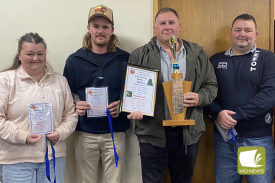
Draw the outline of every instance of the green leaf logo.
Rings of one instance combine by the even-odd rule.
[[[265,149],[264,147],[239,147],[238,150],[238,173],[242,175],[261,175],[265,173],[266,156]]]

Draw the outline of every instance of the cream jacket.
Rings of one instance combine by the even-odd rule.
[[[56,157],[64,157],[66,154],[66,146],[64,141],[74,130],[77,124],[78,116],[75,111],[75,107],[73,101],[70,89],[65,78],[49,69],[45,69],[45,74],[39,83],[31,77],[23,70],[22,66],[15,70],[11,70],[0,73],[0,164],[12,164],[26,162],[31,162],[36,163],[45,161],[46,143],[45,136],[34,145],[26,145],[26,137],[30,132],[30,128],[28,104],[37,103],[50,102],[52,105],[53,125],[54,129],[58,131],[60,135],[59,141],[54,146],[56,154]],[[48,141],[49,158],[52,159],[52,154],[50,146]]]

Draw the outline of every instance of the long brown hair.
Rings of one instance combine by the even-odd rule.
[[[107,52],[114,52],[116,51],[116,47],[119,43],[117,36],[114,34],[112,34],[108,43],[107,48]],[[92,47],[91,36],[89,32],[87,32],[84,36],[83,38],[82,45],[85,49],[90,50],[92,50]]]

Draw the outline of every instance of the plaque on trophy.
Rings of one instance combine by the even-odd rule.
[[[190,81],[184,81],[182,78],[182,73],[179,73],[179,65],[176,59],[176,41],[174,36],[171,36],[169,40],[169,44],[173,57],[173,72],[171,75],[171,81],[161,83],[163,84],[163,85],[169,111],[171,116],[171,120],[163,120],[163,126],[178,126],[195,125],[195,120],[189,119],[185,119],[186,109],[186,107],[183,107],[183,95],[188,92],[190,92],[192,82]]]

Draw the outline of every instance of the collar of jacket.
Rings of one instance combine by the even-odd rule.
[[[97,65],[97,63],[95,57],[95,53],[94,53],[91,51],[84,48],[80,48],[75,54],[75,56],[80,58],[86,61],[94,64]],[[122,50],[117,47],[116,46],[116,51],[114,52],[108,52],[110,53],[106,56],[105,61],[103,66],[108,63],[112,61],[116,57],[120,55],[122,55],[125,53]]]
[[[194,71],[194,68],[197,63],[196,61],[198,58],[199,54],[202,49],[202,47],[197,44],[187,41],[183,39],[181,39],[184,46],[186,50],[186,76],[185,80],[191,80],[191,78],[192,72],[189,71]],[[150,42],[151,42],[151,47],[148,48],[154,52],[160,54],[160,51],[157,45],[156,40],[156,36],[152,38]],[[154,68],[156,68],[160,70],[161,67],[160,62],[156,62],[154,66]],[[160,61],[160,56],[159,59]]]
[[[19,66],[17,70],[18,76],[19,79],[22,80],[33,78],[28,74],[27,73],[23,68],[22,66],[23,65]],[[47,66],[45,66],[44,71],[45,69],[45,73],[42,78],[45,78],[53,74],[53,71],[51,67]]]

